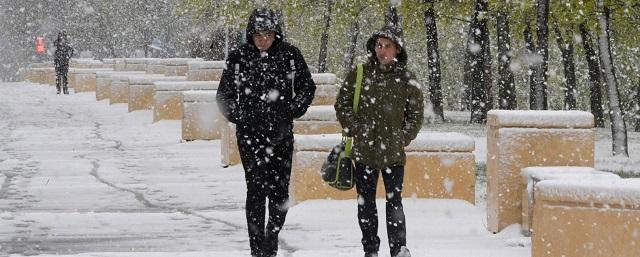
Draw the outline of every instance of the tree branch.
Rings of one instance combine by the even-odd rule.
[[[447,19],[460,21],[468,23],[472,23],[472,21],[467,19],[456,17],[444,15],[438,14],[436,14],[436,17],[439,18],[443,18]]]

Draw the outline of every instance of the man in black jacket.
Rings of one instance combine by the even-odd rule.
[[[283,41],[283,35],[275,12],[267,9],[256,9],[252,14],[248,22],[246,33],[247,42],[229,54],[217,94],[217,101],[224,116],[231,122],[236,124],[236,134],[247,185],[246,214],[252,257],[275,257],[278,249],[278,234],[282,227],[288,210],[289,186],[293,146],[293,120],[303,115],[312,102],[316,88],[303,56],[297,48]],[[268,197],[269,216],[265,229],[265,205]]]
[[[65,31],[60,31],[58,36],[54,43],[56,47],[54,54],[54,60],[56,75],[56,82],[57,94],[60,94],[62,88],[64,94],[68,94],[68,87],[67,76],[69,68],[69,61],[74,52],[73,48],[69,44],[68,39]]]

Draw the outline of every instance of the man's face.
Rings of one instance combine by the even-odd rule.
[[[259,50],[262,51],[266,51],[270,48],[273,43],[275,39],[276,33],[272,31],[259,31],[253,34],[253,39],[254,43]]]
[[[391,40],[387,38],[382,37],[378,37],[375,47],[376,56],[379,62],[384,65],[388,65],[392,64],[396,61],[396,57],[400,52],[400,48]]]

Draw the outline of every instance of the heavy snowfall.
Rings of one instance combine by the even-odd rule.
[[[154,121],[153,110],[129,111],[127,104],[96,101],[96,92],[74,92],[58,95],[54,86],[24,80],[31,64],[51,65],[55,49],[54,41],[59,32],[65,30],[75,51],[72,59],[143,58],[197,58],[209,61],[221,61],[246,40],[244,33],[247,17],[254,8],[264,6],[278,10],[287,41],[300,49],[312,73],[334,73],[340,81],[355,64],[366,61],[365,41],[385,22],[397,22],[404,30],[410,69],[415,72],[426,102],[425,120],[420,133],[455,132],[471,137],[475,143],[475,202],[452,199],[427,199],[405,194],[403,201],[407,224],[407,245],[413,256],[466,257],[532,257],[532,237],[523,234],[521,224],[512,224],[495,234],[488,229],[487,182],[487,113],[492,109],[582,111],[594,115],[595,148],[594,169],[626,178],[640,178],[640,29],[640,5],[634,1],[579,0],[465,1],[351,1],[337,0],[315,1],[162,0],[120,1],[82,0],[0,0],[0,256],[150,257],[250,256],[245,209],[246,184],[242,165],[221,165],[222,140],[182,140],[180,120]],[[358,200],[317,199],[292,204],[279,240],[279,257],[362,256],[361,234],[357,218]],[[383,198],[377,202],[380,220],[380,256],[389,257]]]

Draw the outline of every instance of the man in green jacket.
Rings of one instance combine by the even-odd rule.
[[[356,163],[355,178],[358,200],[358,220],[362,233],[362,243],[366,257],[377,257],[380,243],[377,233],[378,227],[377,209],[375,200],[378,177],[382,174],[386,195],[386,221],[391,257],[411,257],[409,251],[406,247],[406,227],[401,195],[403,186],[404,168],[406,160],[404,149],[417,135],[422,125],[424,108],[422,92],[412,73],[407,70],[407,54],[403,46],[402,29],[392,26],[386,26],[382,30],[372,35],[366,45],[369,56],[368,62],[363,65],[364,69],[361,94],[357,114],[352,111],[356,73],[355,69],[348,74],[338,94],[335,106],[337,117],[345,134],[353,137],[352,157]]]

